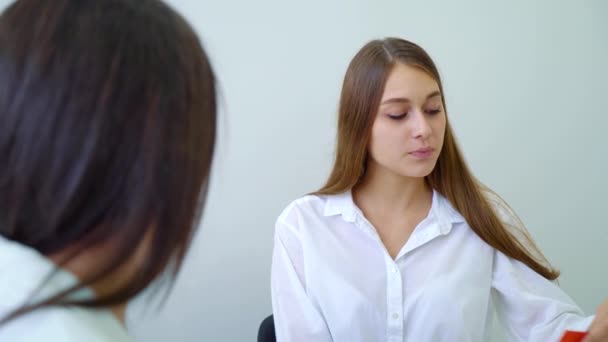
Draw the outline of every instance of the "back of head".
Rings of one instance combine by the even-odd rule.
[[[91,247],[106,244],[113,247],[106,261],[90,273],[83,283],[90,283],[105,277],[131,258],[145,235],[146,250],[137,271],[123,287],[105,297],[81,303],[91,306],[101,306],[128,300],[145,288],[173,261],[179,268],[197,222],[206,193],[215,140],[216,120],[215,83],[212,69],[196,35],[184,19],[159,0],[17,0],[0,15],[0,166],[0,235],[35,249],[46,256],[70,249],[70,256],[61,262],[67,262]],[[63,303],[61,294],[48,303]]]

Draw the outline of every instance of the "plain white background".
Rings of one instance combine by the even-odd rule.
[[[217,73],[222,105],[219,143],[205,218],[183,270],[165,307],[158,312],[143,309],[149,300],[142,297],[130,307],[130,329],[139,341],[255,341],[259,322],[271,312],[269,282],[274,220],[288,202],[321,186],[330,169],[333,157],[337,103],[343,74],[352,56],[367,40],[396,35],[421,44],[435,60],[443,76],[449,115],[469,164],[478,177],[502,195],[517,211],[550,261],[562,271],[561,285],[589,315],[608,294],[608,208],[607,193],[608,144],[603,136],[608,125],[607,95],[608,65],[608,3],[604,0],[473,1],[319,0],[297,1],[173,0],[169,2],[189,20],[200,35]]]

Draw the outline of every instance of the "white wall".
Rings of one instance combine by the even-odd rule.
[[[431,53],[443,74],[450,117],[468,160],[477,176],[503,195],[520,215],[550,260],[562,270],[561,286],[590,314],[608,294],[608,226],[606,222],[608,182],[604,174],[608,169],[608,143],[602,138],[608,123],[606,96],[608,71],[608,3],[604,0],[471,1],[313,0],[295,2],[278,0],[230,1],[171,0],[171,4],[183,13],[199,32],[211,56],[222,88],[221,134],[206,218],[168,303],[158,314],[140,315],[143,299],[131,306],[131,328],[139,341],[254,341],[259,322],[271,312],[269,279],[274,219],[289,201],[322,185],[332,161],[337,101],[343,74],[350,59],[366,40],[392,35],[417,41]]]

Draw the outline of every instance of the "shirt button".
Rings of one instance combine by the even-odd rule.
[[[397,268],[396,267],[392,267],[392,273],[397,273]]]
[[[399,318],[399,314],[397,313],[393,313],[392,316],[393,319],[396,320]]]

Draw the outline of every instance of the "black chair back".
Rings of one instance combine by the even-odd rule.
[[[275,331],[273,316],[271,314],[261,322],[258,333],[258,337],[257,342],[276,342],[276,338]]]

